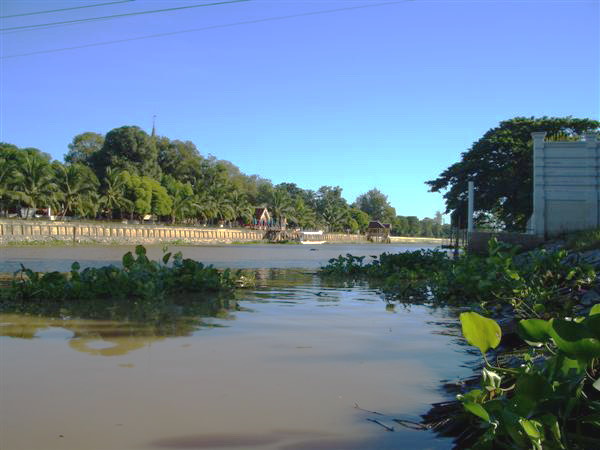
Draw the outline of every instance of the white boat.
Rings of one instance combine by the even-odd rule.
[[[323,236],[323,230],[317,231],[304,231],[299,233],[300,238],[299,239],[300,244],[307,244],[311,245],[322,244],[326,243],[326,240],[322,240]]]

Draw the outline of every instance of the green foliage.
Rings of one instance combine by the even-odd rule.
[[[34,209],[38,207],[49,206],[55,203],[56,186],[53,180],[53,174],[51,166],[48,159],[38,151],[34,152],[26,152],[20,155],[18,164],[15,170],[14,181],[16,197],[28,206]]]
[[[134,175],[145,176],[156,179],[160,177],[160,167],[158,164],[158,153],[153,139],[137,126],[125,126],[111,130],[106,134],[102,148],[91,156],[90,163],[100,178],[103,178],[107,168],[110,167],[119,170],[125,170]]]
[[[578,303],[578,295],[582,290],[591,288],[597,273],[593,267],[581,262],[574,263],[569,260],[567,251],[549,252],[540,249],[525,256],[516,256],[517,248],[490,240],[488,256],[466,254],[452,261],[446,252],[427,250],[394,254],[383,254],[368,264],[363,264],[363,259],[348,254],[330,260],[328,265],[321,268],[320,274],[324,276],[336,276],[369,279],[391,296],[406,297],[407,292],[414,296],[420,293],[419,300],[430,300],[437,304],[464,305],[478,305],[484,310],[495,311],[508,307],[521,317],[546,318],[571,314]]]
[[[557,118],[533,118],[517,117],[500,123],[498,127],[489,130],[462,155],[460,162],[454,164],[441,173],[437,179],[426,182],[432,192],[448,191],[443,195],[446,201],[446,212],[452,212],[455,217],[461,217],[461,223],[466,224],[467,204],[467,181],[475,181],[475,202],[480,215],[478,220],[481,224],[490,216],[495,220],[500,222],[508,229],[524,230],[532,211],[532,178],[533,174],[531,133],[535,131],[547,131],[549,139],[560,134],[573,137],[599,128],[600,122],[588,119],[576,119],[571,117]]]
[[[369,215],[373,220],[377,220],[386,223],[390,223],[396,216],[395,210],[389,203],[386,195],[377,189],[375,188],[357,197],[353,206]]]
[[[171,253],[165,253],[161,263],[149,260],[144,247],[138,244],[134,254],[127,252],[122,259],[122,268],[111,265],[99,268],[87,268],[82,270],[76,261],[68,274],[58,272],[38,273],[24,267],[15,273],[15,278],[10,288],[0,291],[0,299],[5,303],[28,301],[77,301],[111,299],[126,299],[132,301],[137,299],[150,300],[160,299],[177,294],[186,293],[231,292],[236,284],[236,279],[241,273],[233,274],[228,270],[221,272],[211,266],[206,266],[190,259],[184,259],[180,252],[173,256],[170,265]]]
[[[89,164],[92,160],[92,156],[99,151],[100,151],[104,143],[104,137],[100,134],[93,132],[85,132],[75,136],[72,141],[68,146],[69,150],[64,159],[66,163],[71,164],[79,163],[82,164]]]
[[[519,333],[528,342],[534,344],[517,368],[509,369],[490,365],[485,358],[480,387],[458,396],[478,432],[475,442],[471,443],[471,448],[511,448],[560,449],[597,448],[600,444],[600,398],[598,386],[600,347],[600,331],[597,320],[600,308],[594,308],[589,316],[574,320],[552,319],[548,321],[540,320],[524,320],[519,322]],[[486,337],[493,324],[500,329],[495,322],[472,313],[462,313],[463,335],[483,352],[498,345],[499,340],[488,341]]]
[[[466,312],[460,314],[460,320],[464,337],[470,344],[478,348],[484,355],[490,349],[496,348],[499,344],[501,339],[501,329],[495,321],[484,317],[474,312]]]
[[[575,295],[583,288],[589,288],[597,275],[593,267],[583,263],[572,264],[567,259],[567,251],[549,252],[541,250],[530,253],[520,261],[516,254],[518,248],[499,243],[492,239],[489,244],[489,253],[486,257],[469,254],[463,255],[453,262],[448,270],[438,272],[433,278],[431,285],[435,298],[449,304],[478,303],[488,309],[509,305],[520,315],[526,317],[557,316],[571,313],[576,303]]]

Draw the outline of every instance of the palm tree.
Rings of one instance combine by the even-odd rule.
[[[121,172],[108,167],[106,170],[106,176],[104,180],[104,192],[100,199],[104,209],[109,213],[110,218],[114,217],[112,212],[116,209],[120,209],[128,206],[130,202],[125,197],[124,190],[125,192],[125,181]]]
[[[294,207],[295,214],[294,215],[295,219],[294,222],[303,229],[312,228],[316,227],[316,215],[314,210],[305,204],[304,200],[301,198],[297,198]]]
[[[344,225],[348,217],[348,210],[334,204],[330,204],[325,207],[322,216],[330,231],[339,231],[343,230]]]
[[[177,218],[182,218],[189,215],[194,210],[194,194],[190,183],[183,184],[180,183],[174,184],[173,189],[172,198],[173,202],[171,212],[171,221],[173,225]]]
[[[290,221],[295,221],[294,213],[294,209],[292,204],[292,200],[287,192],[279,189],[276,189],[271,192],[270,198],[268,204],[271,211],[279,224],[282,224],[282,219],[286,218],[292,220]]]
[[[233,209],[233,214],[235,219],[242,219],[243,222],[248,223],[252,220],[254,209],[249,203],[245,194],[240,192],[239,190],[235,189],[230,194],[230,199]]]
[[[217,217],[217,206],[213,198],[209,195],[207,191],[202,191],[197,193],[192,201],[192,206],[205,223]]]
[[[89,196],[97,190],[99,183],[97,178],[89,168],[80,164],[74,164],[66,166],[61,164],[56,167],[56,179],[60,201],[62,208],[61,216],[64,217],[68,211],[74,212],[75,209],[81,214],[87,201]]]
[[[15,165],[13,161],[4,157],[0,157],[0,214],[2,214],[6,202],[11,200],[15,198],[15,193],[12,188],[14,183],[15,171]]]
[[[56,197],[57,193],[56,186],[50,164],[43,157],[30,153],[26,153],[22,158],[21,164],[16,169],[15,178],[16,196],[29,207],[34,210],[39,206],[44,204],[49,206],[55,204]]]

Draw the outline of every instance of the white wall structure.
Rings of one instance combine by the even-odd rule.
[[[530,220],[531,232],[542,237],[550,237],[564,232],[582,230],[600,227],[600,144],[596,133],[586,133],[582,141],[545,141],[546,132],[533,132],[533,214]]]

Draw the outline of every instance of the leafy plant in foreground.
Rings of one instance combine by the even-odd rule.
[[[463,333],[468,342],[480,350],[484,360],[480,389],[475,389],[457,397],[472,416],[479,433],[473,448],[498,448],[575,449],[600,448],[600,369],[598,365],[600,354],[600,304],[591,309],[590,316],[575,319],[523,320],[519,322],[519,333],[531,347],[519,368],[503,368],[492,365],[486,357],[486,352],[497,347],[500,343],[501,331],[497,323],[474,312],[462,313],[460,317]]]

